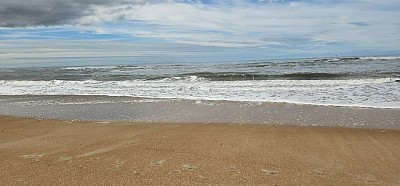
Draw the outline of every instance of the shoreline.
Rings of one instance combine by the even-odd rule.
[[[328,106],[304,105],[285,103],[253,102],[217,101],[142,98],[124,97],[96,96],[0,96],[0,115],[49,119],[92,121],[125,121],[149,123],[221,123],[244,124],[284,125],[313,126],[331,126],[360,128],[395,129],[400,129],[400,109],[369,108]]]
[[[400,129],[395,128],[391,129],[383,128],[368,128],[358,127],[336,126],[312,125],[306,125],[284,124],[279,125],[275,124],[248,123],[222,123],[200,122],[183,122],[179,123],[171,122],[149,122],[127,121],[118,121],[84,120],[69,120],[41,118],[30,117],[7,115],[0,115],[0,119],[17,120],[22,120],[38,122],[45,122],[62,123],[93,124],[97,124],[102,125],[100,124],[113,125],[143,125],[158,126],[162,125],[169,126],[191,125],[196,126],[196,125],[203,126],[211,125],[222,126],[254,126],[278,128],[311,128],[333,130],[337,129],[338,130],[370,131],[383,132],[393,131],[394,132],[400,132]]]
[[[381,107],[377,106],[359,105],[332,104],[327,103],[327,104],[320,103],[320,104],[316,103],[300,102],[279,101],[263,100],[245,100],[223,99],[207,99],[187,98],[165,97],[150,97],[142,96],[144,97],[137,96],[105,95],[101,94],[75,95],[62,94],[56,95],[43,95],[25,94],[23,95],[0,95],[0,100],[9,97],[9,98],[16,97],[18,98],[23,97],[39,97],[37,98],[44,97],[78,97],[76,98],[85,97],[90,97],[117,98],[135,100],[161,100],[159,101],[166,100],[176,101],[199,102],[226,102],[250,104],[277,104],[301,106],[322,107],[331,107],[344,108],[365,109],[369,109],[390,110],[400,110],[400,107]]]
[[[337,126],[313,125],[280,124],[253,123],[230,123],[196,122],[151,122],[129,121],[113,121],[91,120],[67,120],[47,118],[42,118],[30,117],[7,115],[0,115],[0,119],[23,120],[39,122],[69,123],[90,124],[95,124],[118,125],[147,125],[156,126],[163,125],[170,126],[191,125],[195,126],[197,125],[202,126],[213,125],[220,126],[218,125],[225,126],[250,126],[271,127],[273,128],[276,127],[286,128],[284,127],[293,128],[316,128],[338,130],[372,131],[383,132],[392,131],[396,132],[399,131],[400,133],[400,128],[371,128],[359,127]]]
[[[9,185],[23,185],[64,184],[71,185],[94,184],[121,185],[127,184],[154,185],[220,184],[225,185],[256,185],[260,184],[275,185],[363,185],[367,184],[392,185],[399,185],[400,165],[400,130],[329,127],[309,127],[282,125],[278,126],[263,125],[211,124],[165,124],[161,123],[153,124],[122,122],[70,121],[20,118],[0,116],[0,155],[2,159],[0,169],[0,182]]]

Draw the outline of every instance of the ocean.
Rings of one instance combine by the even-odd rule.
[[[250,61],[208,63],[148,64],[133,63],[133,65],[41,67],[29,68],[0,68],[0,95],[86,95],[123,96],[139,98],[157,98],[195,100],[211,100],[253,102],[271,102],[316,105],[327,105],[353,107],[391,108],[400,109],[400,57],[361,57],[282,60]]]

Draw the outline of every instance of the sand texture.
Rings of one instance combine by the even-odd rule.
[[[5,117],[0,117],[0,185],[206,185],[210,184],[239,185],[400,185],[400,131],[396,130],[317,127],[249,125],[209,124],[156,124],[89,122],[76,122],[52,120],[40,120]]]

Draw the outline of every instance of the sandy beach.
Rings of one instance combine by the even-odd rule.
[[[0,186],[98,186],[186,185],[339,186],[400,186],[400,18],[400,0],[351,0],[347,1],[273,0],[79,0],[0,0]]]
[[[237,185],[400,185],[400,131],[383,129],[366,129],[327,127],[318,127],[214,124],[146,124],[123,122],[112,123],[104,122],[76,122],[57,120],[43,120],[7,117],[3,116],[0,119],[0,155],[2,160],[0,164],[0,182],[4,185],[199,185],[214,184]]]

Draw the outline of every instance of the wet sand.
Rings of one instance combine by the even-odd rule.
[[[352,128],[284,126],[213,124],[190,123],[180,124],[147,124],[123,122],[113,123],[104,122],[47,120],[17,118],[0,116],[0,185],[173,185],[201,185],[212,184],[235,185],[383,185],[400,185],[400,131],[383,129],[360,129]]]
[[[6,115],[22,117],[29,117],[47,119],[94,121],[129,121],[151,123],[220,123],[243,124],[283,125],[312,126],[349,127],[360,128],[393,129],[400,129],[400,109],[365,108],[355,107],[320,106],[312,105],[303,105],[284,103],[258,102],[212,101],[208,101],[173,99],[160,99],[125,97],[99,96],[33,96],[29,95],[17,96],[0,96],[0,115]]]

